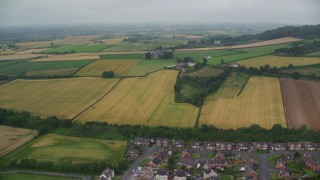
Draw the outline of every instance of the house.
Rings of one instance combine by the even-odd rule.
[[[151,139],[149,138],[145,138],[135,137],[133,141],[132,142],[133,145],[142,146],[146,146],[150,145],[151,141]]]
[[[269,148],[269,144],[266,142],[254,142],[253,144],[253,148],[256,150],[268,150]]]
[[[184,141],[178,140],[173,140],[172,142],[172,146],[178,148],[183,148],[184,146]]]
[[[184,158],[180,158],[177,163],[177,165],[185,167],[188,169],[192,168],[196,168],[198,164],[194,159],[188,158],[190,159]]]
[[[222,169],[226,167],[229,167],[230,163],[231,162],[226,159],[222,160],[216,159],[210,159],[208,160],[207,161],[207,162],[205,166],[208,168],[215,169]]]
[[[291,179],[291,177],[288,171],[286,170],[280,170],[278,173],[278,177],[282,179]]]
[[[216,143],[214,142],[204,142],[203,145],[205,149],[210,150],[215,150],[216,148]]]
[[[190,62],[189,60],[188,65],[189,67],[193,67],[198,63],[194,62]]]
[[[293,151],[301,151],[303,147],[302,144],[303,143],[295,142],[288,142],[287,145],[288,150]]]
[[[247,179],[256,180],[257,179],[257,175],[258,175],[252,168],[251,166],[246,166],[245,169],[245,176]]]
[[[218,152],[215,157],[214,159],[221,160],[223,160],[225,157],[223,153],[219,152]]]
[[[152,168],[150,167],[146,167],[142,169],[138,175],[136,179],[143,180],[148,180],[153,179],[154,175],[154,172]]]
[[[140,150],[138,149],[129,149],[129,151],[127,153],[127,157],[130,159],[134,159],[140,156]]]
[[[309,151],[313,151],[317,150],[317,144],[316,143],[306,142],[305,142],[303,146],[303,149]]]
[[[231,63],[227,65],[230,67],[235,68],[241,67],[240,66],[240,65],[235,63]]]
[[[156,146],[161,147],[168,147],[169,145],[169,140],[164,138],[160,138],[156,140]]]
[[[191,141],[190,143],[190,147],[193,149],[200,149],[201,147],[201,142],[197,141]]]
[[[217,142],[216,145],[216,149],[219,150],[229,150],[229,151],[235,148],[235,143],[229,142]]]
[[[203,179],[208,180],[219,180],[219,176],[218,175],[215,171],[211,169],[206,169],[208,170],[204,170],[203,177]]]
[[[181,157],[189,159],[187,158],[191,158],[191,156],[192,156],[190,151],[188,150],[184,150],[181,155]]]
[[[151,167],[155,167],[159,165],[164,161],[165,157],[165,155],[160,155],[158,156],[151,161],[150,160],[147,164],[147,166]]]
[[[277,160],[275,167],[277,170],[286,170],[287,169],[286,164],[286,162],[281,158]]]
[[[320,171],[320,162],[311,157],[307,158],[305,158],[306,167],[312,170],[317,172]]]
[[[185,171],[179,170],[177,171],[175,171],[174,174],[174,180],[187,180],[187,173]]]
[[[155,170],[154,173],[154,180],[168,180],[169,178],[169,171],[161,169],[157,170]]]
[[[99,180],[111,180],[114,176],[114,170],[113,170],[109,168],[108,168],[106,169],[105,169],[99,177]]]
[[[252,149],[252,145],[248,143],[237,143],[236,146],[236,150],[241,151],[246,151],[250,149]]]
[[[271,150],[276,151],[285,151],[287,148],[286,143],[275,143],[271,145]]]
[[[249,155],[248,153],[242,153],[240,156],[241,159],[245,162],[251,166],[256,165],[256,161],[250,156]]]

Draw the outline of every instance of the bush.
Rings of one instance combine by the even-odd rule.
[[[102,77],[105,78],[113,78],[114,76],[114,75],[113,71],[106,71],[102,73]]]

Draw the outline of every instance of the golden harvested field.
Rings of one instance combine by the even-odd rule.
[[[0,157],[16,149],[34,138],[38,133],[37,131],[28,129],[16,128],[5,126],[0,125],[0,140],[1,138],[0,145]]]
[[[68,75],[72,75],[76,73],[78,69],[79,68],[69,68],[67,69],[58,69],[48,70],[34,71],[30,71],[23,74],[25,76],[54,76],[58,75],[61,76]]]
[[[115,75],[124,75],[132,69],[136,64],[140,62],[140,60],[122,60],[119,59],[115,60],[98,60],[86,66],[82,69],[75,75],[80,76],[101,76],[104,71],[113,71]]]
[[[53,116],[64,118],[72,118],[102,97],[120,80],[115,78],[111,79],[95,78],[71,78],[69,79],[36,80],[17,80],[0,86],[0,107],[20,111],[24,110],[42,117]]]
[[[219,97],[215,99],[211,99],[206,101],[204,106],[203,106],[200,118],[200,124],[211,124],[217,127],[227,129],[233,128],[234,129],[242,127],[247,127],[253,124],[258,124],[262,127],[267,128],[271,128],[275,124],[280,124],[284,127],[287,127],[284,112],[280,88],[280,84],[278,78],[262,77],[253,77],[249,79],[249,80],[245,88],[242,93],[238,97],[228,98]]]
[[[158,126],[162,125],[166,126],[183,127],[190,127],[194,126],[198,111],[199,109],[189,104],[179,103],[174,103],[174,91],[173,87],[176,81],[178,71],[170,70],[162,70],[151,74],[143,78],[127,78],[122,80],[109,94],[78,117],[75,119],[79,121],[86,121],[91,120],[102,121],[110,123],[127,124],[143,124],[153,126]]]
[[[287,66],[291,64],[295,66],[302,66],[307,65],[316,64],[320,63],[320,57],[291,57],[271,56],[263,56],[261,57],[253,58],[240,61],[237,62],[239,65],[249,67],[254,67],[258,68],[267,64],[269,64],[271,68],[272,67],[276,67],[281,68],[279,67]]]
[[[278,44],[293,42],[299,41],[303,40],[301,39],[290,37],[283,37],[285,38],[281,38],[270,40],[253,43],[246,44],[240,45],[231,46],[232,49],[247,48],[253,47],[264,46]],[[229,46],[223,46],[221,47],[217,47],[201,48],[183,49],[179,49],[176,51],[198,51],[211,50],[228,49],[231,47]]]
[[[17,45],[23,48],[27,48],[28,49],[33,48],[37,48],[50,47],[52,42],[55,45],[59,45],[76,44],[86,44],[90,43],[90,40],[98,36],[87,35],[89,36],[71,36],[60,39],[58,39],[50,41],[43,41],[27,42],[17,43]]]
[[[0,57],[0,61],[3,60],[13,60],[24,59],[37,57],[44,56],[40,54],[23,54],[21,55],[1,55]]]
[[[100,59],[99,55],[98,54],[90,53],[79,53],[75,54],[59,55],[52,55],[46,58],[44,58],[33,60],[31,61],[39,62],[39,61],[43,62],[48,61],[60,61],[77,60],[96,60]]]

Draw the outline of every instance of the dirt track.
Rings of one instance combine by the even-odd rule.
[[[305,123],[309,128],[316,130],[320,130],[320,83],[299,80],[285,79],[281,79],[281,88],[284,105],[286,115],[289,127],[294,128],[298,128]]]

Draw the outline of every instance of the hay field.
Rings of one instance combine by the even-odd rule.
[[[36,80],[23,80],[19,79],[1,86],[0,87],[0,107],[20,111],[29,111],[29,112],[42,117],[53,116],[53,115],[62,118],[72,118],[92,104],[107,93],[119,80],[115,78],[111,79],[93,78],[71,78],[69,79]]]
[[[94,53],[78,53],[76,54],[58,55],[52,55],[48,57],[39,59],[32,60],[32,62],[40,62],[51,61],[64,61],[81,60],[96,60],[100,59],[99,55]]]
[[[259,42],[246,44],[238,45],[231,46],[232,49],[248,48],[255,47],[265,46],[278,44],[289,43],[303,40],[301,39],[290,37],[282,37],[284,38],[280,38],[271,40],[261,41]],[[176,50],[178,51],[198,51],[213,50],[230,49],[230,46],[223,46],[219,47],[215,47],[201,48],[181,49]]]
[[[286,66],[284,67],[286,67],[291,64],[295,66],[303,66],[307,65],[316,64],[320,63],[320,57],[291,57],[273,56],[261,56],[263,57],[259,57],[238,61],[237,63],[242,66],[259,68],[261,66],[268,64],[271,66],[269,67],[278,67],[278,68]]]
[[[1,138],[0,145],[0,157],[5,155],[14,150],[33,139],[38,134],[37,131],[28,129],[16,128],[5,126],[0,125],[0,140]]]
[[[217,127],[227,129],[233,128],[234,129],[242,127],[247,127],[253,124],[258,124],[262,127],[267,128],[271,128],[275,124],[280,124],[284,127],[287,127],[286,123],[280,88],[279,80],[275,78],[265,77],[253,77],[249,79],[249,80],[245,88],[242,93],[238,97],[228,98],[218,97],[215,99],[210,99],[206,101],[202,109],[200,120],[200,124],[211,124]]]
[[[54,163],[61,163],[70,161],[75,164],[79,163],[98,162],[107,161],[113,164],[117,164],[119,159],[122,159],[127,143],[124,141],[113,141],[109,140],[88,138],[84,138],[65,136],[54,134],[49,134],[35,140],[18,151],[16,151],[4,157],[2,163],[6,163],[15,160],[19,161],[19,160],[27,158],[30,159],[35,159],[38,161],[50,161]]]
[[[82,122],[91,120],[122,124],[143,124],[153,126],[159,126],[190,127],[194,126],[198,111],[199,109],[189,104],[182,104],[174,103],[174,91],[173,87],[175,83],[178,71],[170,70],[163,70],[151,74],[146,77],[140,78],[127,78],[122,80],[111,92],[95,105],[75,119]]]
[[[139,60],[98,60],[86,66],[77,73],[76,76],[98,76],[100,77],[104,71],[113,71],[116,76],[123,75],[124,75],[138,63],[141,61]]]
[[[79,68],[68,68],[64,69],[60,69],[48,70],[32,71],[27,72],[23,74],[23,76],[28,77],[28,76],[31,77],[40,76],[44,77],[57,76],[71,76],[77,72]]]

